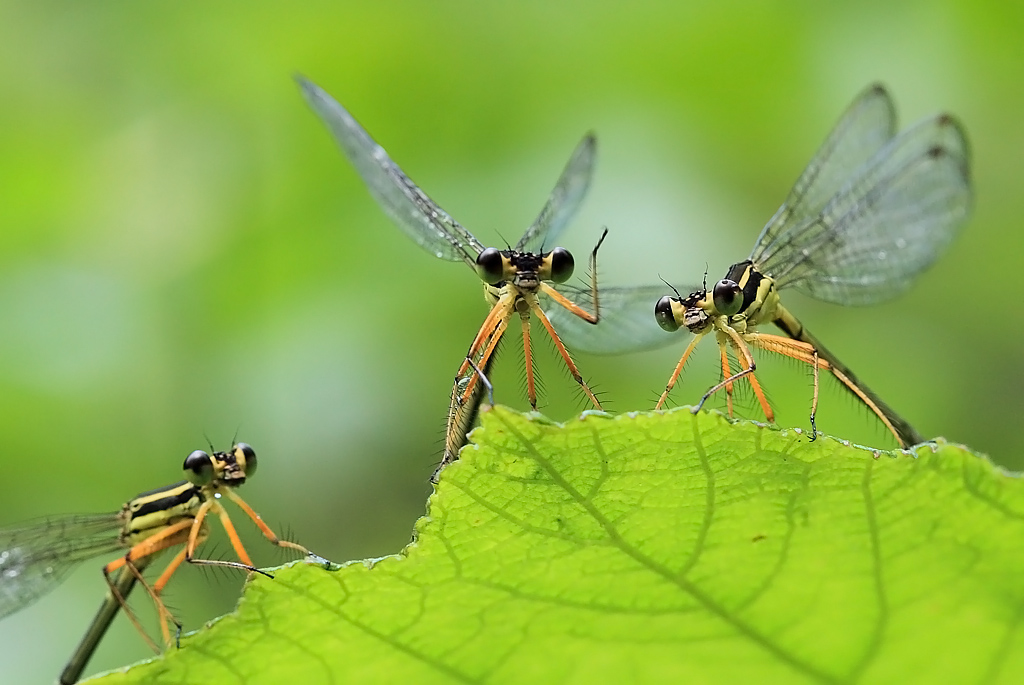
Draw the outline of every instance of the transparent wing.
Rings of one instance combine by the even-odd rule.
[[[416,243],[439,258],[451,261],[464,261],[475,269],[475,259],[484,248],[473,235],[459,224],[417,187],[345,109],[327,93],[300,75],[296,79],[306,100],[327,126],[347,157],[355,167],[375,199],[388,216]]]
[[[868,161],[894,137],[896,123],[894,106],[888,92],[880,85],[876,84],[865,90],[849,107],[797,181],[783,204],[764,228],[755,245],[751,259],[760,265],[771,259],[776,251],[785,249],[787,242],[787,228],[804,222],[817,216],[849,179],[851,173]]]
[[[947,114],[922,121],[897,136],[858,169],[853,170],[848,181],[823,208],[818,215],[798,224],[789,225],[775,238],[776,249],[754,262],[781,287],[793,286],[820,300],[847,305],[869,304],[887,300],[905,291],[919,273],[928,267],[949,246],[970,211],[971,197],[968,144],[961,126]]]
[[[592,133],[588,133],[577,146],[557,182],[541,212],[516,245],[515,250],[523,252],[541,252],[545,247],[550,248],[578,210],[591,182],[596,154],[596,136]]]
[[[0,618],[20,610],[57,586],[78,563],[101,554],[113,552],[122,549],[119,537],[122,527],[118,513],[92,516],[74,516],[47,518],[10,528],[0,529]]]
[[[667,286],[603,287],[599,289],[600,307],[600,321],[596,324],[590,324],[553,301],[545,297],[544,309],[556,330],[570,350],[598,354],[619,354],[659,348],[678,342],[681,338],[660,328],[654,317],[654,308],[659,299],[666,294]],[[593,311],[591,289],[563,284],[555,286],[558,291],[588,311]]]

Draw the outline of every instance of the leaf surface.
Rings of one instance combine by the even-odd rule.
[[[804,435],[682,410],[611,417],[591,413],[562,425],[499,407],[486,413],[462,459],[445,469],[412,544],[399,555],[347,565],[335,572],[303,563],[280,569],[273,580],[257,577],[249,584],[237,612],[182,640],[182,646],[151,662],[106,677],[101,683],[422,683],[767,682],[806,683],[905,682],[1020,682],[1024,675],[1024,483],[961,447],[942,443],[908,452],[873,452],[824,437],[810,443]]]

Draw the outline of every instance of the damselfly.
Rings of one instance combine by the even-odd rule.
[[[475,414],[480,397],[478,368],[486,373],[494,353],[513,316],[519,316],[522,328],[528,400],[535,410],[537,403],[531,336],[531,317],[535,315],[552,339],[573,378],[596,408],[601,409],[600,402],[586,383],[546,313],[541,296],[548,298],[580,321],[595,325],[601,317],[597,289],[596,254],[607,231],[602,234],[590,256],[590,289],[584,292],[594,311],[587,311],[553,286],[564,283],[574,274],[574,257],[563,247],[546,247],[556,240],[577,210],[589,187],[597,145],[593,135],[586,135],[578,145],[541,212],[514,247],[502,250],[484,245],[420,190],[340,104],[312,82],[300,77],[298,82],[310,106],[320,116],[383,210],[416,243],[440,259],[465,262],[482,279],[485,297],[491,308],[456,374],[446,439],[445,462],[455,458]],[[559,287],[572,295],[582,291],[568,286]]]
[[[863,92],[848,109],[792,189],[785,202],[764,227],[748,259],[733,265],[713,289],[696,288],[687,296],[663,296],[654,307],[656,323],[669,332],[683,329],[693,335],[656,405],[662,407],[698,342],[713,332],[720,349],[722,381],[704,393],[694,412],[714,393],[724,388],[731,416],[733,384],[746,377],[767,419],[774,422],[774,414],[754,374],[756,365],[749,348],[754,347],[792,357],[813,367],[814,387],[810,420],[814,437],[819,370],[828,372],[879,418],[903,447],[922,442],[922,436],[883,402],[813,336],[780,302],[779,291],[789,287],[824,301],[845,305],[870,305],[897,297],[948,247],[969,213],[971,198],[968,145],[962,127],[948,114],[933,115],[897,135],[895,109],[884,87],[875,85]],[[656,327],[647,325],[596,333],[555,317],[566,338],[580,350],[602,353],[658,346]],[[651,306],[653,287],[637,289],[602,289],[602,307],[607,319]],[[764,334],[755,329],[765,323],[774,323],[785,335]],[[734,354],[740,368],[734,374],[729,357]]]
[[[126,598],[137,582],[143,587],[156,606],[164,644],[173,645],[169,624],[175,625],[175,642],[182,627],[160,598],[169,579],[183,562],[233,568],[271,575],[254,567],[220,499],[224,496],[239,506],[272,544],[305,554],[318,563],[329,564],[297,543],[279,538],[234,490],[256,471],[256,454],[250,446],[240,442],[228,452],[193,451],[182,464],[186,480],[136,496],[114,514],[51,517],[0,530],[0,618],[20,610],[57,586],[80,561],[124,549],[124,554],[101,569],[109,591],[87,633],[61,673],[60,684],[69,685],[77,681],[114,617],[121,608],[153,650],[160,651],[126,603]],[[196,549],[209,535],[208,515],[218,516],[240,561],[195,558]],[[154,583],[144,579],[142,573],[164,549],[183,546]]]

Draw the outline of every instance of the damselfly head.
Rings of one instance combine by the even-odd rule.
[[[710,307],[707,291],[695,291],[686,297],[663,296],[655,305],[655,318],[661,328],[669,332],[673,332],[684,326],[692,333],[699,333],[710,325],[711,318],[707,311]]]
[[[492,286],[499,286],[506,282],[512,282],[516,287],[529,291],[536,291],[541,281],[565,282],[572,276],[574,269],[574,258],[566,248],[557,247],[550,251],[542,254],[522,252],[513,249],[501,250],[494,248],[487,248],[480,252],[476,260],[476,270],[481,280]]]
[[[239,443],[229,452],[213,452],[212,455],[202,450],[196,450],[189,454],[182,466],[187,480],[197,486],[205,486],[214,481],[219,481],[226,485],[235,487],[244,483],[247,477],[255,472],[257,465],[256,455],[253,449],[247,443]]]

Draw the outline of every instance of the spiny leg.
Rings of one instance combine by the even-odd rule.
[[[811,344],[786,337],[760,333],[751,335],[755,338],[750,342],[764,349],[784,355],[811,365],[815,368],[829,371],[876,415],[896,438],[900,446],[905,445],[900,435],[886,415],[865,393],[842,372],[820,357],[816,348]],[[816,437],[816,413],[819,382],[816,370],[811,423],[813,433]]]
[[[484,386],[487,393],[490,406],[493,408],[495,404],[493,386],[488,377],[488,374],[477,365],[474,361],[470,360],[470,363],[479,380]]]
[[[172,576],[180,566],[185,559],[186,555],[186,551],[182,549],[169,564],[154,583],[152,587],[153,594],[158,597],[161,595],[164,588]],[[170,636],[168,627],[163,612],[160,612],[160,617],[161,631],[165,644],[170,645]],[[168,616],[176,626],[175,643],[180,648],[180,638],[182,627],[180,623],[172,616],[168,612]]]
[[[723,378],[727,379],[731,377],[730,365],[728,357],[728,347],[724,341],[719,341]],[[727,407],[728,417],[733,418],[733,384],[729,381],[726,385]]]
[[[511,316],[510,308],[499,321],[487,345],[481,354],[479,360],[475,363],[480,367],[486,367],[508,325],[509,320]],[[465,387],[459,400],[463,404],[469,402],[478,381],[478,375],[474,372],[471,376]],[[463,364],[463,370],[456,379],[456,384],[461,376],[470,365],[470,360],[465,360]]]
[[[272,575],[255,567],[252,563],[222,505],[216,499],[207,499],[202,504],[197,512],[190,531],[186,546],[186,561],[192,564],[228,567],[258,573],[273,579]],[[211,510],[217,513],[241,562],[237,562],[226,560],[217,560],[194,558],[195,550],[201,540],[202,525],[206,516]],[[226,488],[224,492],[229,492]]]
[[[767,421],[771,423],[775,422],[774,413],[770,405],[756,376],[751,368],[751,373],[747,377],[754,393],[758,400],[765,415]],[[742,368],[747,369],[745,357],[738,356]]]
[[[580,385],[584,392],[598,410],[602,409],[600,403],[583,378],[564,345],[547,317],[537,302],[535,298],[529,301],[530,308],[538,318],[551,337],[557,349],[567,366],[574,380]]]
[[[157,654],[161,652],[160,648],[146,632],[135,614],[128,605],[126,599],[117,588],[116,584],[109,574],[109,571],[116,570],[104,567],[103,571],[104,575],[104,579],[108,586],[108,590],[120,605],[124,613],[137,631],[143,638],[149,647]],[[135,565],[121,557],[121,560],[126,562],[121,565],[123,572],[129,572],[137,581],[142,577]]]
[[[774,422],[774,413],[764,395],[759,383],[754,375],[756,365],[748,348],[741,336],[732,327],[725,325],[716,325],[716,329],[730,338],[738,352],[737,356],[742,370],[731,377],[725,379],[707,391],[693,411],[695,413],[700,409],[709,397],[719,390],[742,377],[750,377],[751,385],[766,417],[769,422]]]
[[[227,496],[248,515],[269,542],[276,546],[294,550],[308,556],[312,553],[301,544],[291,541],[282,539],[276,535],[255,511],[233,490],[229,488],[224,491]],[[235,534],[233,524],[229,531],[232,544],[238,552],[241,548],[241,542]],[[221,519],[226,528],[231,524],[226,511],[222,511]]]
[[[456,383],[467,371],[469,367],[469,361],[477,355],[484,344],[494,333],[501,320],[506,319],[515,301],[515,294],[507,292],[501,295],[488,314],[473,340],[465,358],[456,375]]]
[[[147,643],[159,654],[159,649],[145,631],[112,580],[110,574],[121,567],[126,568],[147,591],[154,603],[162,624],[162,632],[166,632],[165,621],[169,620],[180,628],[180,624],[169,611],[153,588],[146,582],[136,561],[143,560],[171,547],[182,544],[186,541],[186,532],[192,524],[191,519],[184,519],[166,527],[130,548],[125,555],[106,565],[102,571],[111,593],[119,603],[132,624],[143,636]],[[165,634],[165,642],[169,643],[169,635]]]
[[[517,307],[521,322],[523,340],[528,399],[533,410],[537,410],[537,400],[535,384],[533,362],[530,333],[530,314],[528,308],[518,309]]]
[[[600,318],[599,304],[595,298],[595,312],[591,314],[556,290],[545,282],[540,282],[540,290],[549,296],[552,300],[580,318],[592,324],[597,324]],[[596,297],[596,294],[591,297]]]
[[[440,463],[432,476],[431,481],[436,484],[442,467],[457,459],[459,452],[466,442],[466,438],[473,425],[483,398],[483,392],[486,390],[491,407],[494,403],[493,386],[488,377],[489,364],[482,368],[470,359],[470,365],[483,388],[476,390],[468,402],[461,402],[461,387],[459,382],[453,386],[446,426],[445,446],[443,455]],[[493,363],[493,355],[489,361]],[[468,377],[465,382],[469,382]]]
[[[815,441],[817,436],[816,421],[816,413],[819,396],[819,359],[818,352],[815,348],[813,352],[813,391],[812,406],[810,415],[811,433],[810,441]]]
[[[597,254],[609,230],[605,228],[591,253],[589,266],[591,274],[591,292],[592,302],[594,309],[594,321],[591,323],[597,323],[600,317],[600,309],[597,270]]]
[[[700,333],[695,335],[684,351],[669,380],[664,391],[658,401],[655,407],[656,410],[661,408],[677,381],[689,357],[699,342],[707,333]]]

